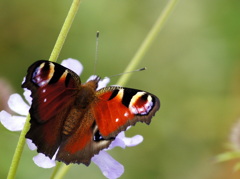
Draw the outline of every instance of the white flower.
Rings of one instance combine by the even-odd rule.
[[[143,141],[143,137],[139,135],[133,136],[135,137],[129,138],[125,137],[125,133],[121,131],[115,139],[111,144],[108,149],[102,150],[99,154],[94,156],[92,160],[100,169],[105,177],[112,179],[118,178],[122,175],[124,171],[124,167],[118,162],[109,155],[106,151],[112,149],[117,146],[123,148],[127,147],[131,147],[137,145]],[[16,93],[11,95],[8,101],[8,104],[11,110],[15,112],[20,115],[12,115],[3,110],[0,113],[0,121],[8,130],[13,131],[21,131],[26,121],[26,117],[28,114],[32,100],[30,96],[31,92],[25,88],[23,94],[25,98],[26,103],[19,94]],[[55,158],[57,151],[53,158],[46,157],[44,154],[40,153],[33,158],[34,163],[40,167],[45,168],[51,168],[56,165]],[[80,62],[74,59],[70,58],[64,61],[60,64],[74,71],[78,75],[80,75],[83,69],[83,67]],[[105,78],[99,82],[97,90],[106,86],[110,82],[109,78]],[[26,139],[27,143],[31,150],[36,150],[36,146],[32,142],[30,139]],[[94,76],[91,76],[88,81],[95,78]]]
[[[21,131],[26,121],[26,117],[30,108],[31,107],[27,104],[25,102],[19,94],[15,93],[16,94],[13,94],[9,97],[8,104],[11,110],[19,114],[19,116],[15,115],[12,115],[3,110],[3,111],[0,112],[0,120],[3,126],[7,128],[8,130],[13,131]],[[24,97],[26,94],[26,92],[24,92]],[[25,99],[27,99],[26,96]]]

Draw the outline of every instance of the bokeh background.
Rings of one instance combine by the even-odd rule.
[[[227,150],[226,145],[229,141],[229,137],[232,127],[240,117],[240,20],[240,0],[203,0],[199,1],[185,0],[179,0],[178,4],[166,23],[163,29],[145,56],[139,67],[148,67],[147,71],[134,73],[126,86],[145,90],[157,95],[161,100],[161,109],[153,119],[150,126],[139,124],[127,131],[127,136],[138,134],[143,135],[145,140],[139,146],[123,150],[119,148],[110,151],[113,157],[125,166],[125,172],[122,177],[127,179],[138,178],[169,179],[235,179],[240,178],[240,172],[233,172],[233,167],[237,160],[223,163],[215,163],[215,156]],[[83,64],[85,69],[81,77],[83,82],[93,73],[95,54],[95,31],[100,30],[99,59],[97,66],[97,74],[103,77],[123,72],[136,51],[168,1],[162,0],[137,1],[133,0],[83,0],[66,42],[59,57],[58,62],[69,57],[79,59]],[[5,104],[9,93],[16,92],[22,94],[21,83],[28,67],[33,62],[40,59],[48,59],[71,3],[71,1],[43,0],[39,1],[25,0],[0,0],[0,93],[1,110],[6,108]],[[19,136],[19,132],[10,132],[0,125],[0,178],[6,178],[11,161]],[[53,169],[39,169],[32,161],[32,157],[37,154],[25,146],[16,178],[20,179],[27,178],[49,178]],[[93,164],[88,167],[77,165],[71,168],[65,178],[104,178],[97,166]],[[115,84],[118,78],[111,78],[111,84]]]

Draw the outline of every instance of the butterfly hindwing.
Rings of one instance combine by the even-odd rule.
[[[120,132],[126,129],[128,126],[133,125],[138,121],[147,123],[148,125],[151,121],[151,119],[160,106],[160,101],[156,96],[144,91],[129,88],[117,87],[113,86],[104,88],[97,92],[98,100],[93,106],[96,122],[99,128],[101,135],[106,138],[114,137]]]
[[[112,140],[113,139],[107,139],[99,138],[99,134],[98,129],[94,120],[93,114],[91,110],[85,113],[87,114],[85,115],[89,117],[84,117],[81,122],[80,125],[74,134],[62,143],[59,149],[59,151],[56,157],[57,160],[62,161],[67,164],[72,163],[82,163],[88,166],[89,165],[94,154],[98,154],[101,149],[107,148],[110,144]]]

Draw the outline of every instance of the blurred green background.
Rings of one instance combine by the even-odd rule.
[[[144,135],[145,140],[139,146],[123,150],[118,148],[110,152],[114,158],[124,165],[125,171],[122,177],[128,179],[136,178],[171,179],[235,179],[240,178],[240,172],[233,173],[233,167],[236,161],[221,163],[214,163],[214,157],[227,150],[224,144],[228,143],[231,129],[240,116],[239,106],[240,102],[240,0],[203,0],[199,1],[185,0],[180,0],[161,32],[139,66],[149,68],[146,72],[134,73],[126,86],[145,90],[157,95],[161,101],[161,109],[154,118],[150,126],[139,124],[127,131],[127,136],[138,134]],[[69,57],[79,59],[83,64],[85,69],[81,77],[83,82],[93,73],[95,53],[95,31],[100,30],[99,59],[96,73],[103,77],[123,72],[136,51],[168,1],[162,0],[137,1],[133,0],[83,0],[73,25],[59,58],[58,62]],[[0,0],[0,75],[1,111],[6,101],[9,91],[23,94],[20,85],[28,67],[33,62],[40,59],[48,59],[70,6],[71,1],[43,0],[39,1],[25,0]],[[6,178],[11,161],[18,140],[19,132],[9,132],[0,124],[0,178]],[[36,151],[31,151],[25,146],[16,178],[20,179],[29,178],[48,178],[54,169],[40,169],[32,161],[32,157],[36,155]],[[97,166],[93,164],[88,167],[77,165],[71,168],[65,178],[104,178]],[[118,78],[111,78],[111,84],[115,84]]]

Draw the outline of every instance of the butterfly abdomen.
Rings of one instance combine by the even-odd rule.
[[[72,108],[69,113],[69,114],[66,119],[63,125],[62,133],[67,136],[72,134],[76,129],[79,125],[80,124],[80,120],[83,114],[79,109],[73,108]]]
[[[62,133],[65,135],[70,135],[73,131],[74,133],[76,129],[80,127],[80,121],[82,124],[82,121],[85,117],[86,113],[87,115],[86,111],[89,110],[91,104],[95,98],[94,92],[95,94],[95,89],[92,88],[92,86],[83,86],[79,89],[78,93],[75,98],[75,101],[72,108],[69,113],[64,123],[63,129]]]

